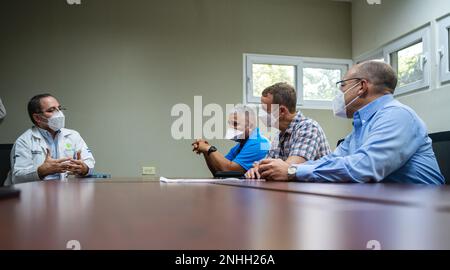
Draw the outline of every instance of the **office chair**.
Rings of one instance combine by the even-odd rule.
[[[10,155],[13,145],[14,144],[0,144],[0,187],[3,186],[10,169],[11,164],[10,163]]]
[[[431,134],[429,135],[433,142],[433,149],[435,153],[440,169],[443,175],[446,180],[446,184],[449,185],[450,183],[450,131],[446,132],[443,132]]]

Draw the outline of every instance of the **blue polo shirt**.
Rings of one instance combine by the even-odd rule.
[[[268,139],[261,135],[259,128],[256,128],[250,135],[250,136],[243,146],[239,143],[231,149],[225,157],[229,160],[238,164],[246,171],[253,167],[253,163],[261,160],[265,158],[269,150],[271,145]]]

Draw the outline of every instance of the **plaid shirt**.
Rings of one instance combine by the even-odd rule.
[[[271,149],[266,158],[287,160],[290,156],[297,156],[302,157],[308,161],[312,161],[317,160],[331,153],[330,147],[327,140],[324,132],[317,122],[304,116],[301,112],[299,111],[284,133],[280,133],[277,139],[273,141]]]

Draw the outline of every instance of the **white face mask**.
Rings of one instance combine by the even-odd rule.
[[[360,96],[355,97],[350,103],[346,105],[345,102],[345,95],[346,93],[354,88],[360,84],[358,83],[352,87],[348,89],[344,92],[340,91],[338,91],[338,93],[335,97],[332,102],[334,115],[338,117],[347,118],[348,118],[347,113],[347,108],[356,101],[359,97]]]
[[[49,128],[53,130],[54,131],[58,131],[63,128],[65,127],[65,117],[62,111],[57,111],[57,112],[53,114],[53,116],[47,119]]]
[[[237,142],[245,139],[245,136],[243,131],[237,130],[232,128],[228,128],[226,133],[225,138],[226,139],[232,140]]]
[[[260,108],[258,117],[259,119],[266,127],[271,128],[278,128],[278,120],[276,116],[274,116],[271,112],[270,114],[265,111],[266,110],[261,109]]]

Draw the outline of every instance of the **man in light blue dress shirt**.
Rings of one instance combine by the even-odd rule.
[[[306,182],[367,183],[395,183],[428,184],[440,185],[446,182],[441,173],[432,148],[432,141],[429,137],[424,123],[412,109],[394,99],[393,94],[397,84],[397,76],[395,72],[388,64],[374,61],[369,61],[357,65],[351,68],[342,81],[338,83],[341,91],[333,102],[335,115],[349,118],[353,118],[353,130],[333,153],[316,161],[312,161],[299,165],[288,166],[276,160],[268,160],[261,164],[260,171],[262,178],[270,180],[288,180]]]

